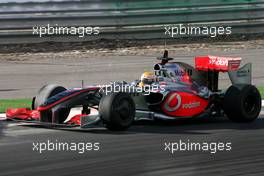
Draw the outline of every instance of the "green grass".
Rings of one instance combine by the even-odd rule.
[[[261,95],[262,99],[264,99],[264,87],[258,87],[259,90]]]
[[[7,108],[31,108],[31,103],[32,99],[2,99],[4,100],[0,100],[0,112],[5,112]]]

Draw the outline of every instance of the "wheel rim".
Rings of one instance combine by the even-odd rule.
[[[114,103],[113,108],[113,110],[118,114],[119,118],[123,120],[124,121],[129,120],[131,117],[131,108],[132,108],[130,103],[126,98],[122,98],[118,100]]]

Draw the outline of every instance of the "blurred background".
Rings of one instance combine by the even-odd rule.
[[[171,37],[164,35],[164,25],[178,24],[206,26],[232,26],[232,35],[239,34],[262,34],[264,27],[264,15],[263,11],[264,5],[264,0],[213,0],[209,1],[203,0],[142,0],[0,0],[0,43],[10,44],[11,43],[25,43],[54,42],[62,42],[87,41],[104,39],[117,40],[131,39],[135,40],[142,39],[162,39]],[[47,24],[69,27],[74,26],[87,26],[100,27],[100,35],[92,36],[81,38],[77,36],[56,36],[56,35],[40,38],[31,34],[33,26],[47,26]],[[184,37],[191,38],[200,36],[181,35],[180,37]]]
[[[193,64],[195,55],[214,55],[243,57],[243,63],[253,62],[253,83],[259,86],[264,85],[264,75],[262,69],[264,50],[264,0],[159,0],[0,0],[0,7],[0,98],[28,98],[34,96],[42,85],[48,83],[55,83],[70,87],[80,86],[82,79],[86,84],[103,83],[123,80],[132,81],[140,76],[142,72],[152,70],[157,56],[161,55],[164,49],[169,49],[169,55],[177,60]],[[214,38],[207,35],[174,35],[174,37],[165,34],[165,26],[174,26],[180,24],[187,26],[210,27],[231,27],[232,33],[228,35],[218,35]],[[46,25],[66,27],[99,27],[101,32],[97,35],[87,35],[83,37],[76,35],[46,35],[41,37],[33,34],[33,27],[48,27]],[[226,88],[230,83],[227,75],[220,75],[220,86]]]

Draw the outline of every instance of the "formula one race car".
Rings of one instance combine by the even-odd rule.
[[[67,89],[61,86],[51,85],[46,85],[41,88],[37,96],[33,98],[32,107],[33,110],[25,109],[8,109],[6,114],[9,119],[18,119],[27,121],[53,125],[60,125],[71,126],[78,125],[82,128],[96,126],[100,124],[111,130],[124,130],[130,127],[135,120],[143,120],[141,119],[154,120],[158,119],[165,120],[173,120],[183,118],[192,118],[204,116],[224,115],[234,122],[250,122],[255,120],[259,115],[261,108],[261,97],[259,92],[255,86],[251,85],[251,62],[239,68],[241,58],[235,57],[201,56],[195,57],[195,67],[182,62],[172,62],[173,58],[168,58],[168,51],[165,51],[163,57],[158,58],[159,62],[155,64],[153,73],[147,72],[142,75],[141,80],[136,80],[132,83],[120,82],[115,82],[108,85],[100,86],[100,85],[77,88]],[[228,72],[232,85],[226,90],[219,90],[218,85],[219,72]],[[82,107],[82,113],[71,118],[68,117],[71,109],[77,107]]]

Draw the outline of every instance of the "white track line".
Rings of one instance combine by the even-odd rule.
[[[6,114],[4,113],[0,113],[0,122],[2,120],[6,120]]]

